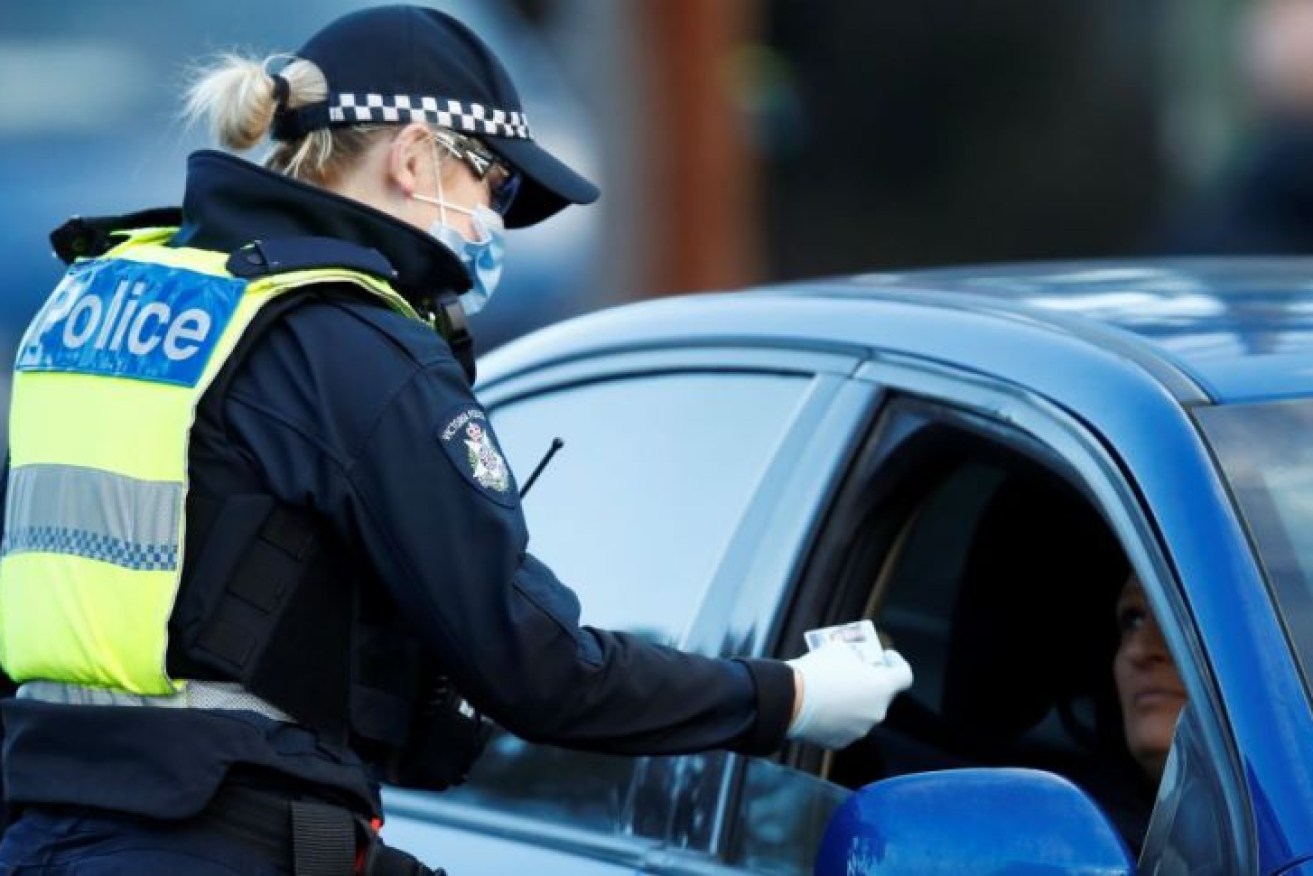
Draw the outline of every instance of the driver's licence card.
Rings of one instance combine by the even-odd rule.
[[[806,631],[804,635],[809,650],[814,650],[826,642],[835,641],[849,644],[864,661],[873,664],[879,664],[884,662],[883,650],[872,621],[867,619],[858,621]]]

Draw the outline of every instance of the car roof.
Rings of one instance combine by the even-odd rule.
[[[1044,367],[1054,354],[1060,337],[1063,358],[1120,358],[1185,402],[1224,403],[1313,395],[1313,258],[1272,257],[1208,258],[1006,264],[868,274],[773,285],[740,292],[675,297],[607,310],[539,332],[485,358],[489,377],[550,360],[613,349],[734,342],[815,347],[840,347],[934,359],[984,371],[1006,371],[1005,352],[1013,369],[1025,367],[1026,350],[1034,351],[1030,367]]]

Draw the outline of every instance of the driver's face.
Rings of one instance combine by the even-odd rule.
[[[1117,603],[1117,620],[1121,638],[1114,661],[1114,674],[1123,715],[1126,741],[1132,755],[1154,782],[1160,778],[1180,712],[1186,701],[1185,689],[1137,577],[1133,573],[1124,586]]]

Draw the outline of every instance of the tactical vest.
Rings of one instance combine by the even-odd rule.
[[[309,513],[281,506],[269,496],[207,497],[188,494],[188,448],[198,405],[252,335],[302,289],[346,288],[415,319],[416,310],[386,281],[391,266],[374,252],[334,241],[322,251],[355,252],[357,267],[279,265],[258,242],[232,254],[167,246],[176,228],[133,228],[103,253],[75,260],[23,336],[15,364],[10,423],[10,469],[0,561],[0,664],[13,681],[54,681],[149,697],[175,695],[192,679],[235,680],[298,720],[383,761],[388,780],[437,788],[461,778],[473,754],[429,751],[417,759],[440,761],[432,777],[398,775],[418,722],[433,721],[415,708],[441,680],[382,608],[373,619],[358,586],[326,555],[319,525]],[[452,746],[467,748],[484,734],[476,727],[452,726]],[[187,599],[178,600],[189,545]],[[461,717],[443,712],[439,724]]]

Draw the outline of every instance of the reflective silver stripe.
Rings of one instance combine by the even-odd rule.
[[[178,536],[184,491],[181,483],[141,480],[101,470],[68,465],[36,464],[16,467],[11,471],[6,500],[5,534],[0,550],[5,554],[39,551],[87,557],[138,570],[174,570],[178,563]]]
[[[16,696],[21,699],[31,699],[50,703],[85,706],[129,706],[252,711],[280,721],[295,723],[291,717],[275,706],[245,690],[237,683],[203,681],[189,681],[182,693],[165,696],[145,696],[110,688],[100,688],[59,682],[36,680],[19,685]]]

